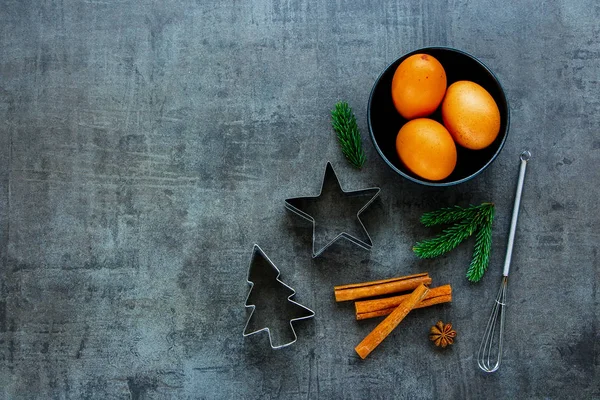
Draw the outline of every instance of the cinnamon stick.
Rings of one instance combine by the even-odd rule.
[[[334,287],[334,293],[336,302],[354,300],[388,294],[412,290],[422,284],[427,285],[431,283],[431,279],[427,273],[421,273],[407,276],[376,281],[353,284],[343,285]]]
[[[409,296],[408,298],[399,305],[372,331],[367,335],[355,349],[358,355],[363,359],[367,357],[395,328],[404,318],[426,295],[429,289],[421,283]]]
[[[360,320],[387,315],[391,313],[400,303],[410,296],[410,294],[405,294],[386,298],[370,300],[360,301],[355,302],[356,319]],[[415,306],[415,308],[421,308],[452,301],[452,291],[450,285],[444,285],[439,287],[430,288],[429,291],[422,301]]]
[[[438,296],[431,299],[425,299],[421,301],[418,305],[414,307],[415,309],[428,307],[433,305],[451,302],[451,295],[444,296]],[[377,310],[375,311],[356,314],[356,320],[361,320],[378,317],[389,315],[395,308],[389,308],[387,309]]]

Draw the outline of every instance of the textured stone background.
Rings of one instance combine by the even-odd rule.
[[[53,399],[404,398],[600,398],[599,216],[597,207],[600,177],[600,7],[596,1],[307,1],[144,1],[4,0],[0,12],[0,399]],[[356,173],[342,159],[327,116],[334,103],[344,98],[353,106],[365,134],[367,97],[378,74],[401,54],[425,45],[450,45],[477,55],[497,73],[507,92],[512,112],[511,132],[504,151],[488,171],[471,182],[444,190],[418,187],[393,175],[364,136],[368,160],[364,170]],[[355,322],[351,306],[334,304],[332,285],[430,270],[435,282],[453,284],[454,304],[414,312],[368,360],[361,361],[352,349],[377,321]],[[370,253],[341,242],[314,261],[310,259],[310,231],[283,209],[283,198],[317,192],[327,159],[333,163],[346,190],[380,185],[382,196],[364,216],[375,245]],[[259,243],[281,269],[283,279],[298,290],[297,300],[317,311],[316,319],[298,324],[299,342],[283,350],[271,351],[264,335],[242,338],[247,269],[253,243]],[[492,265],[481,284],[469,285],[463,277],[471,246],[464,245],[444,258],[419,262],[409,250],[414,241],[432,233],[418,224],[418,216],[435,207],[491,201],[497,203]],[[504,363],[499,372],[487,376],[477,369],[475,355],[501,274],[520,151],[528,147],[534,154],[527,176],[511,274]],[[460,335],[453,349],[436,352],[427,340],[427,329],[440,318],[452,321]]]

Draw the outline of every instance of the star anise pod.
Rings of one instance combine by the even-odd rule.
[[[455,337],[456,337],[456,331],[452,329],[452,324],[450,323],[445,324],[441,321],[438,321],[435,325],[431,327],[429,337],[431,341],[433,341],[436,346],[440,347],[445,348],[449,345],[452,345]]]

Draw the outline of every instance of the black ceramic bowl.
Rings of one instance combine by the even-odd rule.
[[[462,51],[450,48],[438,47],[429,47],[416,50],[403,56],[388,66],[375,82],[369,100],[367,114],[368,124],[371,138],[376,149],[381,157],[392,169],[405,178],[417,183],[430,186],[448,186],[458,184],[473,178],[487,168],[497,157],[505,143],[509,128],[509,109],[505,94],[498,80],[488,67],[474,57]],[[470,150],[457,145],[458,156],[456,167],[450,176],[440,181],[430,181],[416,175],[403,165],[397,154],[395,142],[399,130],[407,121],[396,110],[392,101],[391,91],[393,75],[401,62],[411,55],[424,53],[435,57],[444,67],[447,77],[448,86],[459,80],[468,80],[479,84],[491,94],[499,108],[501,119],[500,131],[495,141],[487,148],[480,150]],[[441,106],[429,117],[443,124],[441,116]]]

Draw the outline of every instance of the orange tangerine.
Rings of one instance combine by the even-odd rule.
[[[447,83],[446,74],[444,68],[438,60],[432,56],[427,54],[416,54],[407,58],[399,65],[394,74],[392,81],[392,98],[396,109],[404,118],[409,119],[420,117],[425,117],[433,113],[441,103],[446,91]]]
[[[482,149],[493,143],[500,131],[500,112],[496,103],[493,98],[482,86],[470,81],[458,81],[449,86],[442,104],[442,116],[444,124],[456,142],[463,147],[474,150]]]
[[[443,125],[431,119],[425,118],[420,118],[409,121],[403,125],[398,134],[396,140],[396,148],[399,158],[408,169],[417,175],[423,178],[434,181],[442,180],[450,175],[456,166],[457,158],[457,153],[456,146],[450,134]]]

